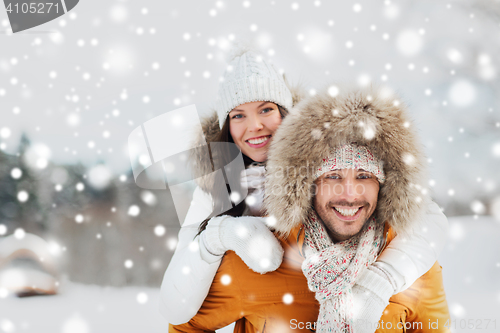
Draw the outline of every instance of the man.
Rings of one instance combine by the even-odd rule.
[[[317,323],[319,332],[374,332],[379,320],[377,332],[445,332],[449,315],[442,282],[441,269],[437,263],[415,282],[402,279],[408,269],[394,269],[399,263],[390,257],[427,256],[425,249],[417,248],[413,251],[392,251],[385,255],[394,244],[390,241],[397,235],[404,242],[407,235],[410,244],[413,232],[421,232],[424,226],[416,225],[428,202],[421,184],[425,184],[424,170],[425,160],[406,111],[399,101],[383,90],[343,91],[336,98],[324,93],[298,106],[280,127],[270,152],[267,166],[266,195],[267,212],[277,220],[275,230],[285,236],[300,225],[304,230],[304,260],[302,267],[310,288],[320,303],[320,310]],[[435,235],[424,235],[432,246]],[[385,246],[385,252],[377,259]]]
[[[356,324],[356,332],[375,332],[374,322],[391,323],[379,327],[378,332],[430,331],[428,319],[439,320],[440,330],[448,313],[438,264],[422,276],[432,266],[418,267],[412,261],[418,254],[411,251],[412,237],[406,245],[402,235],[408,234],[425,209],[425,198],[416,185],[423,181],[421,164],[423,159],[411,128],[407,127],[405,110],[393,100],[382,99],[377,93],[353,93],[333,97],[324,92],[302,103],[285,119],[276,133],[269,155],[266,183],[266,205],[277,232],[283,236],[280,241],[285,251],[283,263],[276,271],[262,275],[252,272],[233,251],[226,252],[202,307],[188,323],[169,327],[171,332],[212,331],[236,321],[235,332],[309,332],[318,325],[318,331],[350,332]],[[435,258],[434,250],[418,248],[419,255]],[[388,255],[377,257],[384,247]],[[399,236],[388,245],[397,231]],[[411,267],[415,272],[405,272]],[[404,289],[405,293],[393,294]],[[408,323],[417,325],[409,328]]]

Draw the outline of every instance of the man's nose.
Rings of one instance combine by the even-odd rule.
[[[348,177],[344,179],[343,184],[343,191],[342,198],[348,201],[354,201],[356,200],[358,195],[356,191],[356,183],[353,178],[352,180],[350,177]]]

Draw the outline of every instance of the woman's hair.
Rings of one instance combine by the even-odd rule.
[[[214,212],[224,211],[222,210],[223,201],[217,198],[226,198],[228,194],[231,195],[231,190],[228,184],[226,184],[227,192],[219,189],[221,187],[214,187],[213,192],[211,194],[213,205],[213,213],[200,224],[198,235],[204,230],[205,230],[209,220],[213,217],[217,216],[226,215],[237,217],[242,216],[246,209],[246,205],[245,200],[242,201],[228,210],[218,214]],[[223,126],[219,133],[213,141],[214,142],[226,142],[235,143],[230,133],[230,121],[229,116],[227,116]],[[221,160],[217,165],[227,165],[232,159],[229,152],[222,147],[221,147],[217,153],[217,157],[212,155],[212,158],[220,158]],[[252,164],[259,164],[242,153],[245,168]],[[277,104],[282,119],[288,114],[288,110]]]

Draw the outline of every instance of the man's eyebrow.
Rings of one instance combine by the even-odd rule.
[[[331,170],[327,171],[319,177],[323,178],[329,175],[338,174],[340,174],[340,170]]]
[[[362,173],[369,173],[374,176],[376,175],[373,173],[373,172],[362,169],[358,169],[357,172]]]
[[[271,102],[265,101],[264,102],[260,104],[257,108],[259,108],[268,103],[272,103]],[[238,109],[234,109],[229,112],[234,111],[240,111],[244,112],[246,110]]]

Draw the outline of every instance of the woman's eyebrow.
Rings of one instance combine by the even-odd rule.
[[[234,109],[232,110],[228,113],[235,112],[245,112],[245,110],[239,109]]]
[[[268,103],[272,103],[270,102],[266,101],[264,102],[257,107],[259,108]]]
[[[272,103],[270,102],[266,101],[262,103],[256,108],[259,108],[268,103]],[[238,109],[234,109],[229,112],[234,111],[238,111],[243,112],[246,110]]]

